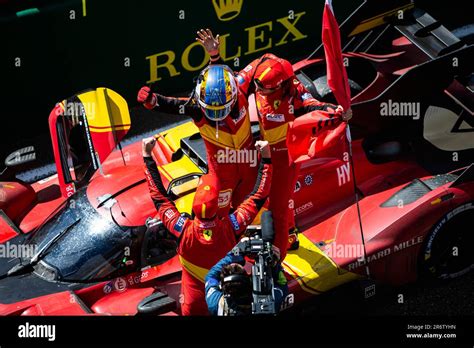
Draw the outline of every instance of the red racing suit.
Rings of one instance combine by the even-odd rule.
[[[249,115],[247,96],[240,90],[237,101],[228,117],[216,123],[206,118],[197,102],[193,99],[166,97],[156,93],[159,111],[175,114],[182,113],[191,117],[198,128],[205,144],[208,164],[208,172],[217,176],[220,184],[219,207],[219,215],[224,216],[228,214],[231,204],[234,208],[238,206],[252,190],[257,171],[257,160],[254,148]]]
[[[182,273],[182,301],[181,310],[183,315],[208,315],[208,311],[205,296],[204,279],[209,270],[234,247],[241,235],[252,222],[265,202],[269,194],[272,175],[271,159],[264,158],[260,162],[254,188],[248,197],[234,212],[223,217],[216,216],[215,218],[207,220],[191,219],[180,215],[173,202],[168,199],[156,164],[152,157],[145,157],[145,174],[152,199],[158,212],[158,216],[162,221],[168,231],[180,239],[177,251],[183,268]]]
[[[288,230],[295,227],[294,210],[292,199],[298,173],[298,167],[294,164],[290,166],[286,142],[288,123],[293,121],[297,117],[315,110],[331,111],[336,109],[335,105],[321,102],[315,99],[294,75],[288,82],[286,88],[281,88],[270,95],[263,95],[258,92],[255,93],[255,97],[261,132],[264,140],[269,142],[272,152],[272,161],[276,175],[273,180],[270,195],[269,209],[273,214],[275,230],[275,245],[281,250],[281,261],[285,258],[288,245]],[[246,68],[239,72],[237,78],[240,88],[247,93],[254,89],[253,82],[255,72],[259,64],[266,59],[281,59],[271,54],[265,54],[260,58],[253,61]],[[335,114],[330,118],[319,128],[332,127],[341,121],[341,115]]]

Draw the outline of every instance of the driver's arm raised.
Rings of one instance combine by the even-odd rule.
[[[264,204],[270,192],[272,174],[271,153],[268,141],[257,141],[255,144],[256,149],[260,151],[262,157],[260,163],[258,174],[254,188],[245,201],[240,204],[233,213],[229,215],[230,222],[231,222],[237,237],[239,237],[245,230],[247,226],[251,224]]]
[[[150,195],[157,210],[159,219],[163,222],[167,230],[177,237],[179,237],[183,229],[185,223],[187,223],[188,218],[181,217],[179,212],[172,201],[167,197],[167,193],[163,185],[156,163],[151,155],[152,150],[157,140],[153,137],[143,139],[142,144],[142,152],[145,165],[144,166],[145,175],[149,189]]]

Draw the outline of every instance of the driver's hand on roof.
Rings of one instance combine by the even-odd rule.
[[[271,157],[271,153],[270,148],[268,141],[264,141],[260,140],[255,142],[255,147],[261,154],[263,159],[264,158],[269,158]]]
[[[197,31],[197,35],[196,40],[200,42],[211,56],[216,56],[219,52],[219,44],[220,46],[219,35],[215,36],[214,38],[212,31],[209,29],[199,29],[201,30]]]
[[[156,143],[156,139],[153,137],[147,137],[149,138],[144,138],[142,141],[142,151],[143,157],[151,157],[151,154],[154,147]]]

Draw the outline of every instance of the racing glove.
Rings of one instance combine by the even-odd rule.
[[[145,108],[149,109],[150,110],[157,106],[157,98],[155,94],[151,92],[150,88],[147,86],[145,86],[140,89],[138,93],[137,100],[138,102],[143,104]]]

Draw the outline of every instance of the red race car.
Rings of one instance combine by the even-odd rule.
[[[473,46],[460,40],[430,16],[407,3],[401,7],[405,18],[397,22],[399,8],[359,8],[341,27],[353,98],[353,169],[345,162],[335,157],[309,159],[303,163],[295,190],[294,204],[297,224],[300,229],[300,248],[289,252],[283,263],[291,292],[283,303],[286,308],[345,283],[369,276],[372,280],[394,284],[404,284],[420,277],[445,278],[459,276],[473,268],[474,262],[470,247],[474,239],[469,226],[474,220],[473,112],[472,77]],[[0,284],[0,315],[120,315],[153,314],[179,315],[180,264],[176,254],[176,240],[164,233],[149,195],[142,168],[140,141],[115,150],[131,126],[126,100],[110,89],[98,88],[74,96],[56,105],[49,118],[57,174],[30,184],[15,179],[13,174],[35,156],[32,148],[25,148],[8,157],[0,186]],[[190,214],[193,195],[199,176],[206,172],[207,160],[198,130],[190,121],[158,134],[154,154],[167,189],[183,214]],[[326,83],[324,60],[309,58],[293,65],[297,76],[318,100],[334,101]]]

